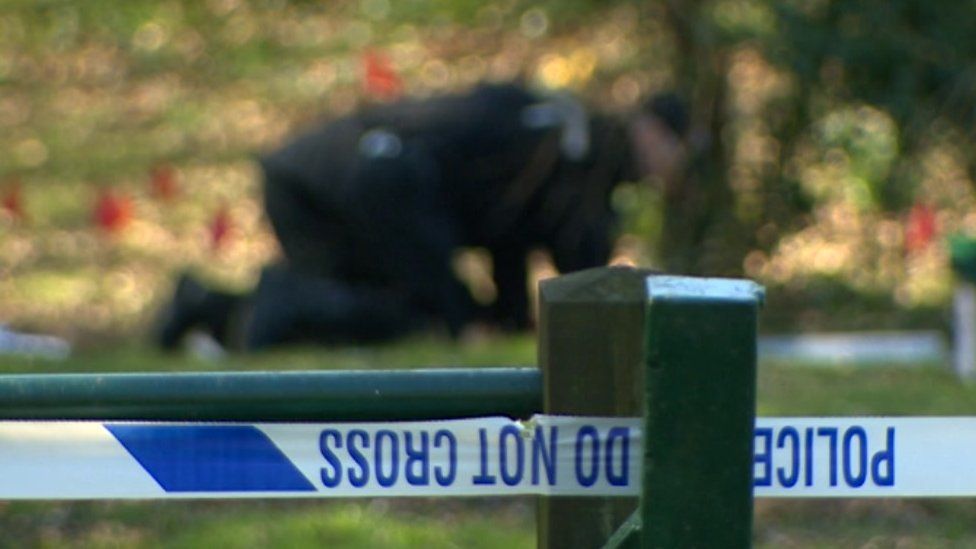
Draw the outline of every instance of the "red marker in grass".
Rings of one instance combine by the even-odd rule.
[[[403,92],[403,81],[393,67],[388,57],[378,52],[368,51],[363,54],[364,78],[364,88],[369,95],[384,100],[392,100],[398,98]]]
[[[209,230],[212,250],[215,252],[226,246],[232,232],[233,226],[233,221],[229,210],[227,206],[222,204],[215,213],[210,225]]]
[[[123,230],[132,219],[133,209],[131,199],[120,192],[104,189],[99,191],[93,213],[93,222],[100,229],[110,234],[116,234]]]
[[[906,251],[911,254],[920,252],[926,249],[934,240],[937,235],[938,229],[937,216],[935,210],[925,203],[916,203],[909,212],[906,222],[904,240]]]
[[[27,218],[22,192],[22,187],[19,178],[11,178],[4,188],[2,198],[0,198],[0,206],[3,210],[13,221],[20,222],[25,222]]]

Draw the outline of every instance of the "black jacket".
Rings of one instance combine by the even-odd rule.
[[[289,240],[310,237],[283,217],[306,215],[323,221],[320,235],[310,235],[321,247],[295,263],[321,263],[306,268],[331,276],[399,287],[426,311],[443,316],[455,330],[471,318],[471,301],[452,274],[450,259],[459,246],[482,246],[492,253],[498,296],[494,309],[495,320],[518,328],[527,324],[526,253],[533,248],[549,249],[560,272],[606,264],[611,251],[614,220],[609,197],[616,182],[634,178],[631,150],[622,124],[609,117],[588,117],[584,121],[588,147],[566,154],[566,121],[541,108],[548,101],[514,85],[482,85],[468,93],[401,102],[373,107],[322,125],[262,159],[267,196],[286,188],[302,197],[290,208],[267,212],[288,256]]]

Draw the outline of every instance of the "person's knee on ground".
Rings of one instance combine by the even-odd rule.
[[[286,343],[307,342],[331,344],[371,342],[389,340],[405,334],[417,326],[405,299],[392,290],[370,286],[356,286],[338,279],[317,277],[297,272],[280,265],[263,269],[259,283],[252,296],[247,317],[242,326],[241,347],[245,350],[256,350]]]

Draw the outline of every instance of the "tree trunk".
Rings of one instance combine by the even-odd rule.
[[[689,99],[693,135],[701,135],[693,146],[689,164],[683,176],[669,183],[665,191],[662,238],[659,244],[659,254],[666,272],[685,274],[736,275],[741,273],[742,259],[746,251],[742,232],[735,215],[735,198],[730,187],[727,170],[729,145],[724,131],[727,121],[727,50],[718,41],[714,30],[702,14],[704,2],[693,0],[665,0],[665,11],[676,45],[675,71],[677,91]]]

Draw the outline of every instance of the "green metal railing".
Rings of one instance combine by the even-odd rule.
[[[260,372],[164,373],[0,375],[0,419],[53,419],[245,421],[364,421],[441,419],[495,415],[525,418],[541,410],[541,374],[536,368],[479,368],[469,369],[374,370],[366,371]]]

